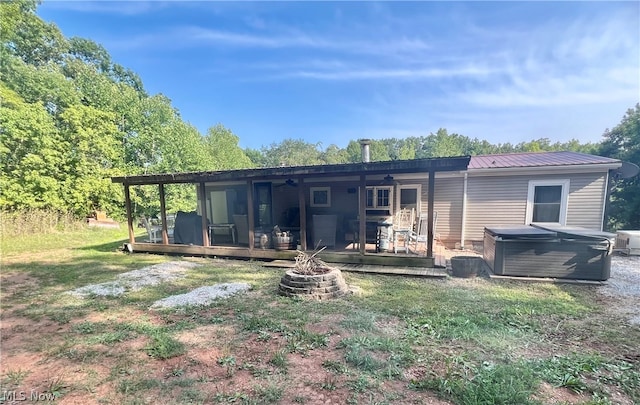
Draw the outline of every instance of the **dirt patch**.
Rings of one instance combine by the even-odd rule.
[[[0,282],[2,297],[2,307],[6,309],[7,304],[11,303],[12,299],[14,296],[31,291],[38,287],[39,282],[36,278],[32,277],[25,273],[11,273],[7,274],[0,274]]]
[[[586,402],[589,398],[582,394],[576,393],[568,389],[555,387],[545,382],[543,382],[534,398],[546,403],[560,404],[559,403],[570,405],[582,403]]]

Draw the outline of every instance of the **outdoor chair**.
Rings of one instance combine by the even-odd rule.
[[[397,254],[399,250],[404,250],[405,253],[409,253],[409,247],[410,235],[413,230],[413,226],[415,213],[414,209],[400,209],[395,215],[393,222],[393,231],[394,253]]]
[[[148,238],[147,242],[152,243],[158,243],[162,242],[162,227],[155,225],[151,224],[149,219],[142,215],[141,220],[148,234]]]
[[[410,242],[413,242],[415,252],[418,253],[418,246],[421,242],[425,244],[425,250],[428,240],[428,215],[425,213],[421,213],[419,216],[417,225],[416,230],[411,232],[409,236],[410,238]],[[435,239],[436,232],[436,228],[438,213],[434,211],[433,234]]]

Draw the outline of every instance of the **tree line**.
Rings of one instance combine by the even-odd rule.
[[[120,185],[111,183],[111,176],[264,167],[347,163],[361,161],[361,150],[358,140],[351,140],[345,148],[297,139],[288,139],[256,149],[242,149],[239,145],[239,137],[221,124],[213,125],[204,135],[184,120],[166,95],[146,93],[142,80],[136,73],[112,60],[107,50],[95,41],[77,37],[65,38],[55,24],[48,23],[37,17],[37,0],[0,2],[0,34],[2,42],[0,49],[0,208],[5,211],[42,208],[72,213],[80,218],[100,209],[119,218],[123,212],[123,191]],[[492,144],[488,141],[448,132],[444,128],[424,136],[371,140],[371,160],[376,161],[515,152],[569,150],[618,158],[640,164],[639,108],[637,104],[614,129],[604,131],[602,143],[582,143],[577,140],[562,143],[543,138],[517,144]],[[640,184],[636,178],[615,184],[612,196],[612,226],[640,227]],[[133,189],[134,208],[140,211],[157,209],[159,199],[155,188],[142,187]],[[167,205],[176,209],[187,208],[192,204],[194,189],[185,187],[167,187]]]

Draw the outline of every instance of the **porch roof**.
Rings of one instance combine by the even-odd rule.
[[[270,178],[286,178],[304,176],[330,176],[370,174],[417,173],[444,171],[457,171],[466,170],[470,160],[470,156],[437,158],[375,162],[368,162],[327,165],[294,166],[270,168],[240,169],[234,170],[156,174],[124,176],[111,177],[112,182],[131,185],[211,182],[239,180],[258,180]]]

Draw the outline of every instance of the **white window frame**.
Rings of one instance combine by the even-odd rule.
[[[552,222],[548,224],[555,224],[565,226],[566,222],[570,184],[570,179],[555,179],[551,180],[530,180],[528,186],[528,191],[526,211],[526,220],[525,224],[532,224],[534,203],[535,188],[539,186],[561,186],[562,188],[560,208],[559,218],[559,222]],[[545,224],[542,222],[535,222],[541,224]]]
[[[313,207],[331,207],[331,188],[329,187],[310,187],[310,206]],[[327,198],[327,199],[326,203],[317,203],[315,200],[315,193],[317,192],[322,192],[322,193],[326,192]]]
[[[375,209],[387,209],[391,212],[393,212],[394,198],[394,186],[370,186],[366,187],[366,191],[371,190],[373,191],[373,206],[366,206],[366,209],[372,210]],[[382,189],[385,189],[389,191],[389,199],[388,197],[389,205],[387,206],[377,206],[377,192]],[[366,199],[366,194],[364,198]],[[366,200],[365,202],[366,205]]]
[[[398,189],[396,197],[396,206],[399,211],[401,207],[401,193],[402,189],[416,189],[417,195],[416,194],[417,199],[416,206],[416,216],[421,212],[421,203],[422,197],[421,188],[421,184],[403,184],[397,186]]]

